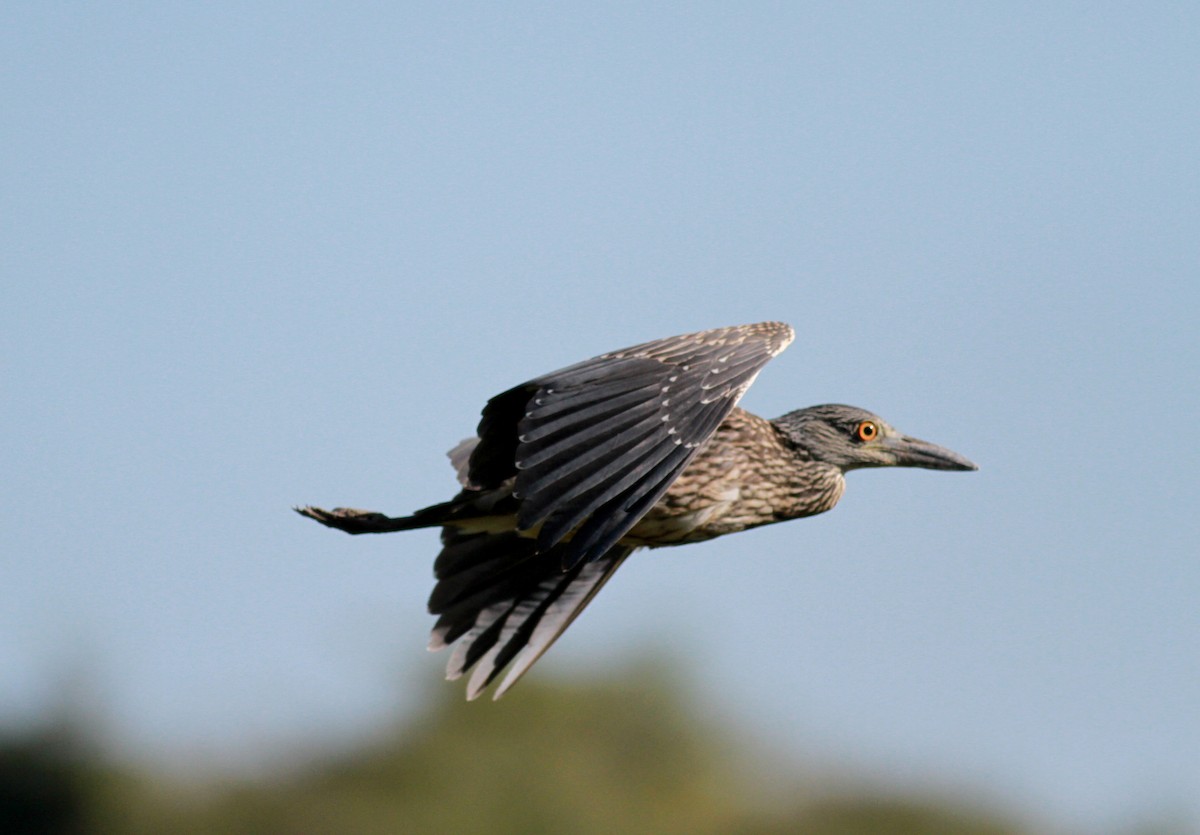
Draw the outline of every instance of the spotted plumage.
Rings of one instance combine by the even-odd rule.
[[[790,344],[795,334],[786,324],[770,322],[698,332],[649,342],[597,357],[523,383],[492,398],[485,407],[476,434],[449,452],[462,489],[454,498],[402,518],[352,509],[296,508],[301,514],[354,535],[441,526],[443,548],[434,564],[436,583],[428,608],[437,617],[429,649],[452,647],[446,675],[455,679],[474,668],[468,683],[468,698],[476,698],[506,667],[509,671],[494,693],[498,699],[545,652],[635,549],[697,542],[767,524],[831,510],[843,494],[845,471],[861,467],[907,466],[971,471],[976,465],[949,450],[902,435],[870,412],[842,405],[811,406],[768,421],[735,406],[766,363]]]

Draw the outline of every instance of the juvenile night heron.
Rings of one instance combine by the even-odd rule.
[[[812,406],[769,421],[734,407],[765,364],[791,342],[795,334],[787,324],[768,322],[670,337],[605,354],[523,383],[492,398],[483,410],[476,437],[464,441],[448,453],[462,488],[453,499],[398,518],[355,509],[302,507],[296,511],[330,527],[356,535],[441,526],[442,548],[434,564],[436,583],[427,608],[438,618],[428,647],[433,651],[457,643],[448,661],[447,677],[455,680],[473,667],[467,698],[476,698],[508,665],[513,665],[494,693],[498,699],[541,657],[635,549],[698,542],[761,525],[822,513],[834,507],[844,491],[844,472],[863,467],[904,466],[946,470],[976,470],[976,465],[952,451],[899,433],[873,413],[845,405]]]

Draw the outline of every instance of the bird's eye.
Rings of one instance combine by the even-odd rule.
[[[878,437],[879,432],[878,425],[872,421],[862,421],[857,427],[855,431],[855,436],[858,440],[865,441],[871,441]]]

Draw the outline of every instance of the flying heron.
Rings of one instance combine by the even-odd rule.
[[[846,471],[867,467],[902,466],[944,470],[975,470],[977,465],[948,449],[901,434],[873,413],[847,405],[814,405],[768,421],[735,406],[762,368],[795,338],[791,326],[771,321],[669,337],[605,354],[536,378],[491,398],[483,410],[476,436],[462,442],[448,453],[462,488],[454,498],[402,517],[346,508],[299,507],[296,512],[353,535],[441,527],[442,549],[433,566],[436,582],[427,608],[438,617],[428,646],[432,651],[456,644],[447,664],[447,679],[457,679],[473,667],[466,694],[474,700],[507,666],[510,670],[493,694],[498,699],[543,655],[634,550],[697,542],[758,526],[828,512],[842,496]]]

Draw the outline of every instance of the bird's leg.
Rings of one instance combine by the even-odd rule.
[[[309,506],[293,508],[297,513],[317,521],[324,525],[352,534],[377,533],[391,532],[411,528],[411,524],[404,524],[407,519],[389,517],[381,513],[348,508],[335,508],[331,511]]]

